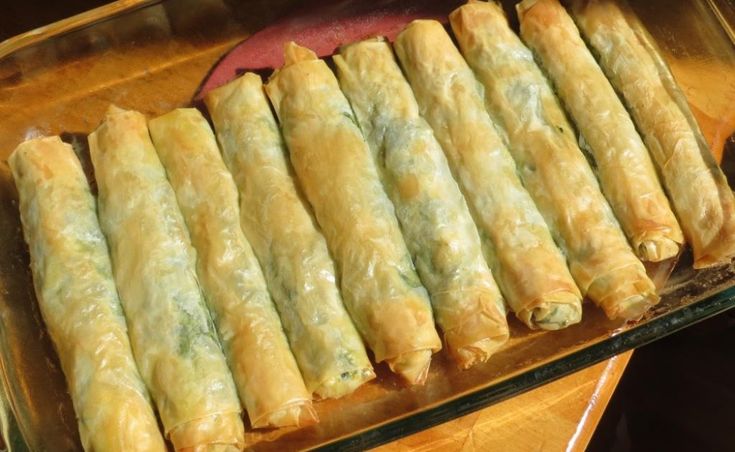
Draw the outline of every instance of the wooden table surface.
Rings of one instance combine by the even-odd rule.
[[[633,351],[629,351],[523,394],[454,420],[377,448],[378,452],[501,450],[505,452],[548,451],[584,451],[620,379]]]

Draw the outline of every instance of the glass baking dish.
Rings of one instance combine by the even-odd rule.
[[[59,134],[74,144],[88,170],[85,135],[95,128],[109,102],[153,116],[189,104],[215,63],[240,41],[273,24],[293,23],[316,8],[364,13],[382,8],[406,8],[423,2],[380,1],[369,6],[353,1],[332,2],[331,6],[291,1],[182,0],[142,1],[117,3],[0,43],[0,270],[0,421],[5,445],[12,450],[80,450],[75,418],[58,360],[44,328],[35,299],[17,208],[17,195],[5,159],[20,141],[39,134]],[[315,403],[322,423],[307,428],[247,432],[249,444],[256,449],[302,449],[315,447],[361,449],[377,445],[448,420],[522,392],[658,338],[735,306],[735,269],[732,265],[696,272],[691,269],[691,256],[685,252],[676,263],[649,268],[661,285],[662,302],[646,318],[634,324],[621,325],[609,321],[594,307],[586,304],[583,323],[559,332],[532,332],[510,317],[512,340],[489,362],[467,371],[459,371],[443,352],[435,356],[426,386],[405,389],[383,364],[375,366],[379,377],[346,398]],[[680,83],[707,138],[731,181],[735,182],[735,49],[731,36],[735,12],[729,0],[632,1],[632,9],[650,31]],[[454,2],[427,3],[433,10],[451,10]],[[422,15],[420,6],[411,14]],[[504,2],[509,12],[513,2]]]

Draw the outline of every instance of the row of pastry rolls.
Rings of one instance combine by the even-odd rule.
[[[237,189],[221,157],[213,134],[207,122],[196,109],[178,109],[149,121],[151,137],[175,194],[197,253],[197,273],[242,400],[253,427],[296,425],[312,422],[317,418],[310,405],[310,397],[289,346],[257,260],[241,229]]]
[[[151,141],[145,117],[139,113],[111,107],[100,127],[88,137],[98,192],[99,220],[108,241],[115,279],[126,318],[133,352],[138,367],[156,405],[166,434],[177,450],[197,450],[219,446],[244,447],[244,430],[236,388],[199,285],[195,270],[196,253],[191,246],[188,232],[174,193]]]
[[[474,2],[460,8],[450,16],[450,21],[464,56],[484,87],[486,108],[505,137],[523,183],[539,208],[558,244],[565,253],[571,273],[582,293],[603,309],[610,318],[637,318],[659,301],[654,285],[647,275],[644,266],[634,253],[601,191],[597,180],[586,158],[578,146],[576,136],[548,82],[536,64],[531,53],[510,28],[501,8],[496,3]]]
[[[234,81],[209,93],[205,100],[215,127],[224,160],[233,177],[239,191],[241,225],[262,267],[273,299],[278,309],[292,349],[308,389],[320,397],[340,397],[350,393],[375,376],[360,337],[345,309],[337,284],[336,272],[325,241],[295,181],[280,132],[265,95],[260,77],[254,74],[247,74]]]
[[[589,169],[580,150],[568,140],[571,129],[543,77],[531,58],[530,54],[508,28],[500,9],[492,5],[485,13],[490,13],[489,20],[497,23],[488,22],[488,17],[481,18],[479,26],[472,30],[481,33],[489,28],[500,26],[502,31],[507,32],[501,44],[510,44],[510,50],[520,51],[522,59],[513,62],[513,52],[502,54],[500,59],[511,55],[510,61],[500,61],[500,66],[494,68],[507,69],[514,66],[525,76],[521,82],[541,92],[542,117],[547,115],[566,126],[566,141],[554,141],[554,137],[542,133],[534,142],[534,137],[528,138],[529,128],[523,129],[523,121],[514,124],[512,115],[508,117],[499,117],[501,111],[508,111],[503,104],[518,101],[511,96],[504,97],[501,89],[493,98],[499,105],[493,106],[490,96],[487,97],[490,112],[492,112],[497,122],[510,122],[503,130],[505,139],[510,144],[511,153],[520,165],[534,166],[540,162],[543,173],[548,174],[560,168],[543,162],[543,155],[533,151],[542,145],[556,147],[557,164],[572,169],[570,183],[549,185],[548,177],[520,174],[525,184],[536,188],[531,190],[531,196],[541,205],[541,211],[551,225],[551,229],[567,255],[574,276],[584,292],[604,308],[610,317],[635,318],[657,301],[652,284],[642,266],[632,253],[610,209],[598,188],[591,169]],[[399,124],[406,109],[392,105],[384,99],[401,99],[397,102],[406,104],[406,96],[380,96],[380,92],[401,93],[401,82],[406,83],[398,72],[393,73],[393,79],[385,76],[397,68],[385,43],[376,41],[371,44],[365,43],[343,48],[344,56],[335,57],[343,88],[354,105],[351,106],[358,112],[358,118],[365,133],[364,137],[370,146],[378,165],[378,176],[382,181],[395,207],[409,249],[413,254],[424,284],[429,287],[439,323],[447,333],[452,330],[443,324],[442,307],[450,306],[450,301],[440,302],[441,288],[436,281],[431,281],[432,270],[435,270],[421,261],[421,251],[440,249],[434,245],[426,246],[420,242],[430,236],[416,226],[433,223],[426,221],[426,209],[417,208],[420,202],[415,200],[406,200],[405,192],[412,181],[415,187],[415,173],[401,173],[400,162],[390,156],[396,155],[412,162],[415,171],[415,159],[411,160],[403,153],[394,150],[407,147],[412,138],[405,139],[407,126]],[[276,86],[270,96],[279,114],[286,122],[312,117],[311,119],[322,120],[332,115],[343,122],[335,126],[328,120],[325,127],[329,132],[333,127],[336,131],[336,138],[326,138],[326,144],[342,144],[340,140],[345,140],[339,129],[350,128],[344,118],[350,119],[351,112],[346,110],[344,102],[340,105],[341,96],[333,86],[330,90],[323,87],[331,82],[331,74],[325,65],[319,68],[324,70],[319,74],[319,71],[309,72],[308,65],[299,65],[303,61],[314,61],[316,58],[305,50],[293,45],[287,48],[287,69],[298,74],[291,79],[310,80],[301,87],[296,82],[286,82],[285,87],[278,86],[279,72],[273,78],[269,86]],[[637,182],[645,181],[645,188],[652,194],[649,196],[645,193],[638,197],[653,197],[654,212],[649,217],[657,215],[663,219],[648,229],[655,229],[657,227],[664,230],[659,241],[642,238],[647,231],[634,231],[632,227],[628,228],[632,240],[639,245],[637,248],[644,259],[659,260],[670,256],[677,251],[682,238],[667,202],[651,171],[650,158],[638,151],[637,158],[648,165]],[[327,168],[325,164],[306,164],[323,150],[316,141],[303,137],[316,136],[317,127],[293,127],[299,131],[293,139],[289,126],[284,125],[286,140],[290,147],[305,148],[307,151],[291,150],[297,173],[308,181],[315,179],[327,185],[335,179],[331,176],[341,171]],[[338,193],[322,188],[321,191],[309,187],[310,182],[301,182],[305,185],[308,199],[314,204],[320,222],[339,231],[333,234],[327,233],[328,241],[334,249],[343,271],[349,267],[342,263],[348,257],[345,251],[339,251],[339,245],[333,243],[337,240],[336,236],[346,230],[334,217],[335,208],[329,205],[340,204],[323,193]],[[564,295],[563,290],[550,290],[552,300],[555,295],[572,303],[560,303],[554,299],[551,304],[553,307],[544,306],[536,311],[553,319],[544,323],[547,328],[556,328],[579,320],[579,294],[574,294],[574,284],[571,285],[571,297]],[[626,202],[636,208],[630,193],[637,190],[626,188],[610,187],[609,195],[624,214]],[[331,108],[321,109],[314,105],[329,105],[325,102],[312,102],[311,105],[298,99],[301,96],[308,100],[321,99],[314,92],[325,96],[324,98],[337,101]],[[361,181],[351,183],[359,187],[376,188],[374,175],[369,175]],[[595,230],[595,237],[586,240],[574,237],[576,229]],[[497,250],[491,240],[485,245],[491,262],[497,262]],[[347,148],[365,148],[357,133],[352,131],[353,144],[348,142]],[[636,220],[646,216],[649,212],[631,214],[632,219],[626,217],[625,225],[635,226]],[[287,106],[293,106],[294,111],[281,116],[281,99],[288,97]],[[381,334],[375,334],[375,328],[366,328],[357,322],[364,336],[374,335],[377,339]],[[348,305],[355,315],[360,315],[355,306],[359,297],[349,296]],[[359,64],[361,56],[365,61],[390,63],[386,64],[363,64],[362,70],[354,70],[354,65]],[[470,60],[477,64],[476,72],[488,72],[487,63]],[[603,162],[603,178],[611,173],[610,167],[616,164]],[[413,48],[411,52],[404,52],[403,61],[405,67],[408,60],[417,53]],[[529,324],[536,325],[522,308],[516,309]],[[373,191],[379,195],[367,198],[365,200],[373,202],[384,202],[379,191]],[[370,53],[367,46],[386,48],[383,53]],[[461,10],[453,15],[461,18],[453,22],[457,24],[455,30],[462,28]],[[408,188],[425,195],[431,191],[423,187]],[[561,255],[551,243],[548,247],[549,255]],[[402,42],[410,40],[399,37],[396,45],[400,56]],[[425,210],[421,221],[415,221],[416,211]],[[560,200],[563,196],[574,202],[564,207]],[[346,194],[342,200],[345,203],[358,204]],[[430,33],[422,32],[421,39],[431,42]],[[566,276],[568,282],[569,274],[564,275],[563,265],[561,271],[551,277],[561,275],[562,280]],[[420,91],[425,83],[414,83],[414,90]],[[410,78],[421,71],[405,70]],[[434,204],[442,208],[449,204],[446,200]],[[486,85],[499,79],[482,78]],[[556,196],[547,196],[548,192],[557,187]],[[435,127],[435,132],[441,136],[443,131],[441,126]],[[552,125],[553,128],[561,127],[561,135],[564,136],[565,126]],[[528,103],[530,99],[520,96],[520,103]],[[508,138],[508,129],[514,129],[513,138]],[[501,265],[496,265],[500,274],[506,269]],[[428,209],[433,214],[441,213],[440,209]],[[395,144],[403,132],[403,142]],[[597,154],[598,160],[604,160],[602,152]],[[423,62],[433,58],[415,58]],[[486,4],[469,5],[484,8]],[[364,159],[364,152],[355,154]],[[493,45],[485,43],[484,50]],[[343,118],[336,115],[341,109]],[[300,66],[301,72],[291,68]],[[419,102],[422,102],[422,94],[418,94]],[[462,63],[457,61],[457,67],[462,68]],[[402,34],[408,36],[411,28]],[[299,126],[309,121],[299,121]],[[438,46],[426,46],[431,50]],[[353,54],[352,65],[348,61]],[[460,45],[464,42],[459,35]],[[542,281],[549,281],[548,275]],[[453,148],[451,141],[447,147]],[[412,25],[416,27],[421,26],[417,23]],[[604,185],[611,186],[612,181]],[[375,341],[371,345],[375,349]],[[587,128],[594,129],[594,125]]]
[[[145,385],[159,413],[167,436],[178,450],[242,448],[244,441],[238,393],[254,427],[296,425],[317,421],[310,396],[341,397],[375,376],[359,335],[376,355],[409,383],[424,382],[433,353],[442,347],[433,320],[442,329],[448,350],[462,368],[487,360],[509,337],[501,296],[490,270],[514,313],[531,328],[558,329],[580,321],[582,294],[599,304],[611,318],[636,318],[659,299],[638,258],[657,261],[678,253],[683,237],[656,176],[656,165],[694,251],[697,267],[727,261],[732,253],[733,198],[669,72],[641,31],[628,23],[620,11],[603,1],[577,2],[572,12],[626,106],[620,101],[562,7],[553,0],[527,0],[518,5],[523,39],[533,50],[561,97],[560,104],[529,50],[509,28],[502,10],[496,4],[472,1],[451,14],[450,21],[464,59],[438,21],[414,21],[395,39],[396,60],[387,41],[373,39],[343,47],[335,58],[338,77],[310,51],[289,42],[284,66],[263,86],[259,77],[250,73],[210,93],[206,100],[218,137],[196,109],[180,109],[147,122],[141,114],[112,107],[89,141],[99,192],[99,222],[94,216],[94,201],[73,150],[56,138],[35,139],[19,146],[10,161],[21,199],[21,214],[40,306],[69,382],[85,449],[152,450],[164,448]],[[598,184],[562,108],[574,119],[600,180]],[[118,398],[126,408],[121,412],[106,409]],[[266,92],[275,108],[281,129],[270,111]],[[94,312],[96,322],[88,322],[82,312]],[[112,256],[107,255],[101,230],[107,237]],[[634,84],[636,71],[646,76]]]
[[[255,244],[264,233],[264,224],[277,229],[293,211],[281,209],[284,201],[296,206],[302,228],[287,232],[290,240],[283,244],[289,258],[281,261],[290,274],[314,267],[311,261],[328,263],[321,236],[314,230],[305,207],[299,203],[295,187],[288,190],[294,194],[279,203],[271,202],[268,187],[275,178],[292,187],[286,153],[290,159],[337,261],[345,303],[377,361],[384,361],[410,384],[424,381],[432,353],[440,347],[426,293],[415,271],[398,227],[393,209],[380,182],[387,181],[386,171],[397,178],[394,191],[389,191],[414,256],[426,255],[419,267],[425,283],[428,279],[440,323],[452,353],[463,368],[485,360],[507,340],[508,334],[499,293],[481,256],[477,233],[462,198],[447,168],[444,158],[429,129],[414,110],[406,119],[415,126],[401,139],[402,129],[394,128],[390,165],[375,161],[348,104],[329,68],[305,49],[291,45],[285,80],[276,74],[267,88],[280,116],[288,151],[284,147],[265,99],[259,77],[251,73],[207,95],[207,101],[227,163],[241,185],[243,225]],[[414,100],[386,43],[381,44],[383,60],[392,70],[392,83],[398,81],[404,95],[398,102],[410,103]],[[266,203],[271,214],[248,215]],[[385,111],[389,118],[401,114],[398,108]],[[399,185],[407,190],[405,202],[401,203]],[[302,290],[303,283],[294,280],[292,291]],[[273,258],[261,257],[267,270]],[[376,80],[375,90],[387,89],[379,85],[386,80]],[[415,151],[407,153],[406,144],[414,143]],[[373,81],[382,72],[372,70]],[[318,152],[330,152],[320,160]],[[323,185],[323,193],[314,190]]]
[[[400,231],[393,207],[381,184],[377,168],[348,102],[340,89],[336,78],[327,65],[308,49],[289,43],[285,50],[285,65],[274,73],[265,88],[276,112],[295,172],[319,223],[338,268],[344,302],[356,326],[379,362],[386,361],[390,368],[411,384],[425,381],[432,353],[442,348],[436,331],[428,295],[415,271],[410,255]]]
[[[78,420],[80,437],[84,449],[122,452],[131,450],[166,451],[146,387],[135,363],[125,321],[115,285],[106,242],[98,222],[95,201],[80,163],[70,145],[63,143],[59,137],[31,139],[18,146],[8,160],[18,192],[23,233],[29,247],[34,286],[41,313],[60,360]]]
[[[451,174],[445,157],[429,126],[419,114],[419,109],[410,87],[403,76],[387,41],[375,39],[360,42],[342,48],[334,58],[341,87],[351,104],[373,156],[385,188],[395,208],[403,234],[419,275],[430,295],[437,325],[443,331],[448,350],[462,367],[466,368],[485,360],[507,341],[509,335],[502,296],[482,255],[479,236],[465,201]]]
[[[301,261],[292,261],[288,255],[273,258],[294,267],[290,275],[271,274],[275,284],[283,280],[307,294],[281,303],[292,339],[311,387],[307,390],[270,297],[262,271],[241,229],[237,188],[220,155],[215,138],[206,120],[195,109],[179,109],[147,122],[143,114],[111,107],[102,125],[88,138],[99,192],[99,225],[89,187],[74,152],[57,137],[32,140],[20,145],[10,160],[21,197],[21,214],[34,265],[34,276],[40,305],[69,380],[84,447],[88,450],[163,450],[164,446],[147,391],[147,385],[163,422],[164,431],[176,450],[225,450],[245,445],[236,387],[253,427],[299,425],[317,421],[311,405],[311,391],[325,397],[340,397],[374,376],[365,349],[341,302],[325,244],[298,196],[288,170],[280,174],[294,205],[275,202],[273,211],[289,206],[273,219],[294,223],[293,214],[302,213],[303,227],[322,255],[321,265],[314,266],[314,253],[304,249]],[[273,224],[265,223],[262,230],[272,232],[266,247],[299,250],[305,243],[294,242],[294,227],[275,234]],[[265,204],[284,187],[263,184]],[[285,162],[282,148],[276,146],[279,158],[272,158],[275,168]],[[113,281],[113,268],[127,322],[128,332]],[[256,91],[269,113],[259,78]],[[111,253],[111,260],[102,231],[106,233]],[[270,132],[278,131],[271,116]],[[298,268],[306,263],[313,273]],[[320,297],[333,294],[332,301]]]
[[[735,254],[735,199],[725,176],[710,151],[688,106],[669,69],[641,25],[610,0],[572,1],[571,13],[585,40],[594,51],[605,74],[628,108],[648,148],[670,197],[686,238],[693,250],[695,269],[728,263]]]
[[[473,213],[482,236],[486,256],[510,307],[520,319],[531,328],[558,329],[578,322],[581,318],[581,295],[568,270],[563,256],[556,246],[545,222],[517,175],[515,164],[485,108],[480,90],[474,75],[442,26],[436,21],[415,21],[398,36],[395,43],[395,50],[413,90],[421,112],[431,126],[446,155],[453,172]]]
[[[537,57],[578,128],[586,148],[593,156],[603,190],[638,256],[643,260],[658,261],[674,257],[683,243],[684,238],[658,178],[653,162],[628,113],[577,31],[570,17],[556,0],[548,1],[526,2],[519,4],[519,15],[521,22],[521,36]]]

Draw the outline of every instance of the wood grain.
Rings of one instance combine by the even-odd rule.
[[[495,405],[375,449],[380,452],[435,451],[501,450],[505,452],[546,450],[584,451],[620,379],[633,351],[629,351],[561,379]]]

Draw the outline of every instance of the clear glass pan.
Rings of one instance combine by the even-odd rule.
[[[124,2],[0,43],[0,220],[0,420],[4,442],[13,450],[80,450],[75,418],[58,360],[43,326],[35,299],[17,209],[17,195],[5,159],[20,141],[37,134],[62,134],[66,141],[75,142],[86,165],[85,137],[98,123],[109,103],[155,115],[188,104],[215,63],[237,43],[295,11],[311,8],[295,1],[171,0],[163,1]],[[435,425],[540,385],[621,352],[646,343],[735,306],[735,269],[732,265],[698,272],[691,270],[691,256],[683,254],[661,291],[662,303],[642,321],[624,326],[607,321],[599,310],[587,304],[583,323],[557,333],[531,332],[511,318],[512,341],[489,362],[468,371],[458,371],[443,352],[435,357],[426,386],[406,389],[383,365],[377,366],[378,378],[344,399],[317,402],[316,406],[322,422],[314,427],[248,433],[248,442],[256,449],[299,449],[320,447],[362,449]],[[730,137],[735,129],[735,48],[730,38],[735,13],[729,1],[632,1],[632,8],[658,42],[716,154],[722,157],[726,173],[735,180],[735,141]],[[649,269],[662,284],[671,268],[665,265]],[[347,9],[357,1],[339,2]],[[376,2],[375,9],[393,2]]]

